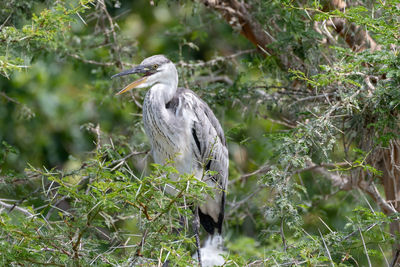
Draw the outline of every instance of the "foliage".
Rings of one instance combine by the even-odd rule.
[[[113,265],[122,264],[127,266],[140,261],[150,265],[156,264],[157,260],[163,262],[168,258],[175,262],[183,261],[187,263],[191,261],[191,256],[187,247],[194,244],[193,236],[186,227],[181,226],[181,217],[190,218],[192,214],[189,203],[201,203],[201,193],[207,188],[206,184],[188,175],[183,176],[178,182],[173,182],[168,176],[177,173],[173,167],[153,165],[154,169],[150,176],[140,177],[132,176],[132,171],[122,160],[112,160],[109,149],[105,147],[90,161],[84,163],[84,167],[69,173],[64,173],[56,170],[44,171],[33,169],[31,175],[43,181],[42,187],[48,188],[42,197],[43,204],[39,210],[26,210],[25,215],[31,213],[25,219],[5,213],[1,213],[2,237],[1,249],[3,264],[8,265],[18,262],[58,265],[80,265],[108,263]],[[129,220],[138,221],[139,229],[145,231],[143,237],[139,238],[120,228],[123,222]],[[165,196],[163,192],[167,185],[174,186],[179,193],[174,196]],[[59,204],[67,199],[70,207],[67,211],[60,210]],[[128,251],[120,251],[127,243],[131,244]],[[179,228],[179,235],[171,234]],[[164,249],[165,253],[159,252],[160,245]],[[177,242],[169,243],[168,241],[175,238]],[[136,259],[138,254],[144,259]]]
[[[151,54],[164,53],[178,64],[181,85],[192,88],[210,105],[222,122],[229,145],[230,157],[230,180],[224,230],[227,266],[262,265],[336,265],[340,266],[379,265],[389,261],[392,245],[398,243],[398,235],[389,232],[389,224],[398,223],[398,213],[388,214],[368,186],[373,186],[380,195],[383,172],[375,160],[382,149],[398,137],[399,85],[399,12],[396,1],[357,4],[342,10],[327,10],[325,1],[249,1],[251,15],[275,41],[268,46],[276,52],[273,56],[251,48],[251,44],[228,24],[221,23],[221,16],[195,1],[145,2],[89,0],[33,1],[6,1],[0,4],[0,71],[2,75],[0,95],[0,259],[1,265],[109,266],[158,265],[168,260],[175,266],[193,265],[195,248],[191,222],[193,214],[191,207],[201,202],[209,188],[189,174],[181,174],[179,182],[173,182],[170,177],[177,174],[172,165],[160,166],[149,163],[148,146],[141,122],[141,101],[145,92],[132,92],[130,101],[112,96],[120,84],[109,79],[111,75]],[[355,29],[367,30],[379,45],[379,49],[356,49],[337,36],[329,21],[344,20]],[[302,62],[301,68],[292,67],[282,60],[283,53]],[[178,190],[176,195],[164,194],[164,187],[172,184]],[[366,188],[345,182],[362,176],[360,183],[368,182]]]

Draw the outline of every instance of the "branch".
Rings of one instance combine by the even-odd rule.
[[[6,203],[0,200],[0,206],[2,206],[7,209],[10,209],[10,212],[13,209],[18,211],[24,214],[30,218],[31,217],[36,217],[36,215],[32,213],[28,210],[15,205],[9,204]],[[1,213],[1,209],[0,211]]]
[[[301,102],[309,101],[313,101],[319,99],[327,99],[332,96],[336,96],[338,94],[336,93],[324,93],[324,94],[308,96],[303,98],[301,98],[295,101],[288,106],[293,106]]]
[[[66,54],[71,57],[79,60],[85,63],[94,65],[103,66],[117,66],[118,68],[118,62],[101,62],[93,60],[87,59],[84,58],[76,54]],[[133,64],[128,63],[124,62],[122,62],[120,63],[124,66],[133,67]]]
[[[361,177],[361,173],[356,177],[351,178],[351,177],[344,175],[340,175],[336,172],[330,171],[324,167],[332,167],[338,165],[329,164],[317,165],[311,162],[307,168],[297,171],[297,173],[309,170],[313,171],[322,175],[327,178],[331,181],[333,185],[338,187],[342,190],[348,191],[353,189],[358,188],[367,193],[371,197],[372,197],[377,204],[386,215],[391,215],[397,213],[396,209],[385,200],[381,195],[373,182],[366,181]],[[340,163],[343,164],[349,164],[347,163]]]
[[[13,13],[14,12],[11,12],[2,24],[1,26],[0,24],[0,32],[1,32],[3,28],[7,23],[8,21],[11,17]]]
[[[381,195],[373,182],[371,183],[366,182],[368,181],[361,181],[358,186],[361,189],[370,195],[384,212],[385,212],[386,215],[391,215],[397,213],[396,209],[385,200]]]
[[[267,187],[265,186],[267,185],[259,185],[258,188],[251,193],[244,197],[240,200],[236,202],[237,201],[234,201],[228,204],[233,208],[231,208],[229,213],[228,216],[230,216],[235,213],[237,209],[244,204],[249,202],[249,200],[255,196],[262,190]]]
[[[239,177],[239,178],[229,181],[229,184],[233,184],[239,181],[242,182],[246,180],[250,177],[259,174],[263,174],[267,172],[271,169],[270,166],[266,165],[264,165],[258,169],[257,170],[250,173],[244,174]]]
[[[277,41],[273,36],[264,29],[263,25],[260,24],[249,11],[249,6],[245,2],[236,0],[197,0],[205,5],[205,6],[218,12],[223,16],[225,20],[233,29],[237,29],[240,33],[258,48],[262,52],[268,55],[274,55],[279,59],[282,66],[285,69],[294,68],[292,69],[304,70],[304,63],[300,58],[294,55],[292,51],[276,51],[269,46]]]
[[[16,104],[21,104],[21,103],[13,98],[9,97],[5,92],[0,92],[1,97],[2,96],[7,100]]]
[[[350,23],[345,19],[336,17],[327,22],[327,25],[332,26],[336,32],[341,36],[352,50],[356,52],[360,52],[366,49],[370,49],[373,51],[381,49],[381,46],[376,43],[366,30],[364,30],[363,26],[355,25],[354,23]],[[346,2],[343,0],[331,0],[324,10],[329,11],[338,9],[344,12],[347,6]]]
[[[138,155],[146,154],[150,152],[150,150],[145,150],[147,151],[134,151],[130,153],[124,157],[120,159],[112,161],[109,166],[116,164],[117,165],[112,168],[111,171],[113,171],[120,166],[129,158],[133,156]],[[115,163],[119,163],[117,164]]]
[[[183,61],[181,61],[176,65],[178,66],[192,68],[198,68],[208,66],[212,66],[224,61],[232,59],[242,55],[252,53],[256,51],[255,49],[250,49],[241,51],[238,52],[230,55],[224,56],[220,56],[208,61],[203,62],[191,63],[187,63]]]
[[[331,181],[333,185],[338,187],[342,190],[350,190],[352,189],[352,185],[351,181],[348,177],[344,176],[344,177],[340,176],[337,172],[330,171],[325,168],[330,167],[346,166],[350,164],[345,162],[341,163],[331,164],[323,163],[319,165],[316,164],[312,162],[309,162],[307,167],[303,169],[297,171],[294,173],[300,173],[306,171],[313,171],[322,175],[327,178]]]
[[[100,5],[109,23],[110,29],[112,34],[113,44],[112,49],[114,53],[113,54],[116,58],[116,66],[120,68],[122,67],[122,65],[120,53],[120,47],[117,40],[117,36],[113,19],[109,13],[107,9],[107,7],[104,1],[105,0],[98,0],[98,2]]]
[[[198,83],[211,83],[222,82],[227,84],[231,86],[235,83],[226,75],[222,75],[220,76],[201,76],[197,78],[196,78],[195,82]]]

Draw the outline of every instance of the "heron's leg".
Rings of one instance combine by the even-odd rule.
[[[194,221],[193,225],[194,225],[195,236],[197,249],[198,258],[199,266],[202,267],[201,255],[200,250],[200,240],[199,235],[200,221],[198,211],[199,208],[197,207],[195,207]]]

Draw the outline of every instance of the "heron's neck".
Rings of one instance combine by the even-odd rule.
[[[157,101],[153,102],[159,104],[164,104],[164,105],[170,101],[174,96],[177,90],[177,78],[176,81],[171,80],[167,83],[158,83],[152,86],[149,91],[148,95],[155,100]]]
[[[149,95],[155,100],[154,103],[160,104],[164,104],[164,105],[170,101],[173,97],[176,91],[176,88],[167,87],[167,86],[161,84],[157,84],[152,87],[151,88],[149,91]]]
[[[147,134],[153,143],[154,136],[159,133],[154,131],[156,124],[158,129],[163,129],[163,132],[171,131],[170,128],[169,123],[171,115],[167,110],[166,105],[173,97],[176,92],[177,88],[177,83],[168,85],[164,83],[159,83],[152,86],[148,91],[145,97],[143,105],[143,120],[145,129]],[[174,133],[170,133],[171,136]]]

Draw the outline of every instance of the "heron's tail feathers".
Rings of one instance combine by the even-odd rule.
[[[225,260],[223,256],[221,256],[226,254],[227,253],[223,251],[223,241],[224,243],[222,236],[218,234],[213,234],[215,235],[209,235],[202,248],[200,248],[200,252],[202,261],[202,266],[205,267],[220,266],[224,264]],[[193,258],[197,259],[197,254],[193,254]]]

